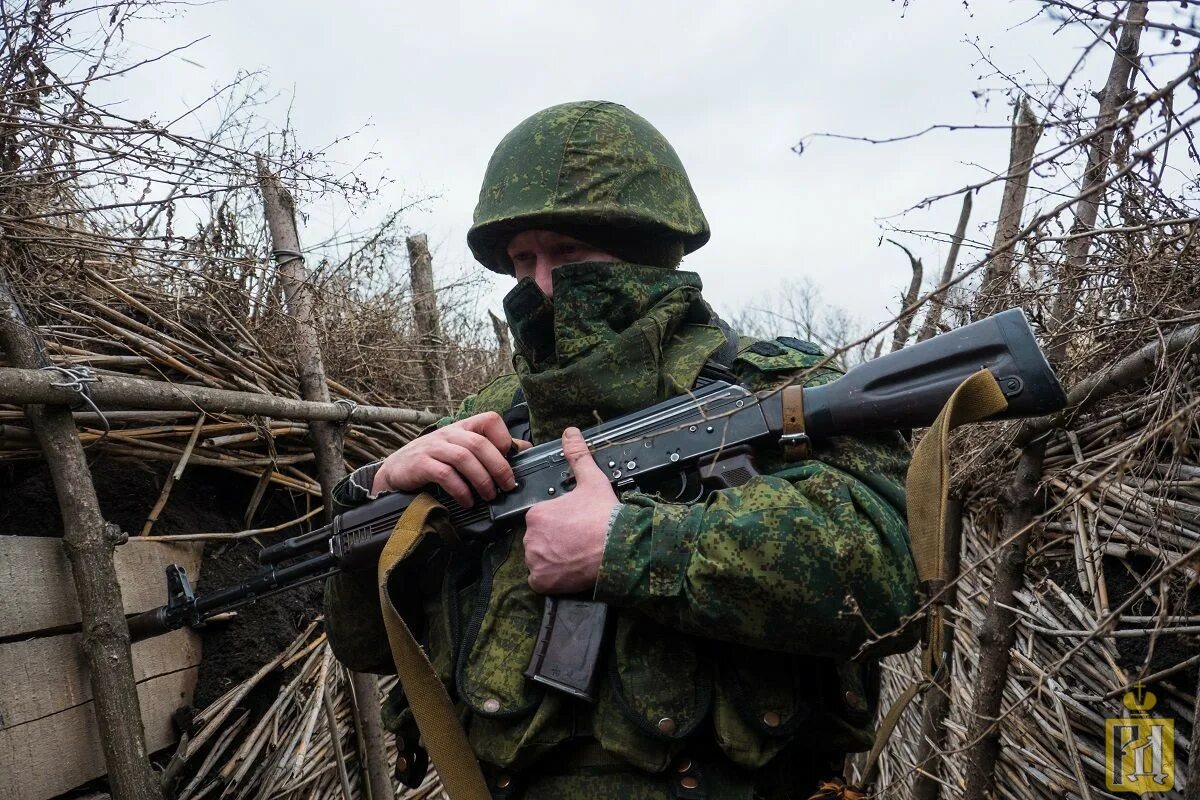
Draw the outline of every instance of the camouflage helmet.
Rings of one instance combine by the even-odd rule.
[[[503,138],[489,161],[467,239],[474,258],[493,271],[512,275],[513,268],[505,250],[511,237],[522,231],[541,227],[567,233],[625,259],[622,252],[674,252],[674,259],[666,258],[663,266],[674,266],[682,255],[696,250],[709,240],[710,230],[683,166],[669,142],[649,122],[623,106],[611,102],[591,101],[556,105],[531,115]]]

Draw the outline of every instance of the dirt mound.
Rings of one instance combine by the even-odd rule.
[[[320,611],[322,586],[318,583],[266,599],[241,609],[235,620],[215,625],[202,632],[204,654],[194,703],[202,708],[279,653]],[[152,531],[155,536],[240,530],[255,481],[219,468],[190,466],[174,488]],[[113,459],[98,453],[90,466],[103,517],[131,535],[138,535],[173,464],[134,462]],[[43,462],[23,461],[0,466],[0,533],[61,537],[62,523],[48,467]],[[259,546],[252,539],[225,545],[211,543],[205,547],[198,593],[234,584],[256,570]],[[300,516],[307,510],[294,504],[285,492],[268,492],[251,524],[265,528]],[[270,535],[271,542],[300,531],[293,529]]]

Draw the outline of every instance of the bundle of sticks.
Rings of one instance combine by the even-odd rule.
[[[1174,719],[1174,750],[1179,765],[1191,750],[1200,657],[1200,598],[1194,595],[1200,571],[1200,436],[1196,423],[1200,394],[1200,371],[1191,357],[1166,364],[1143,393],[1124,396],[1050,435],[1041,482],[1045,506],[1030,548],[1026,583],[1016,593],[1017,635],[1003,696],[996,787],[1000,798],[1106,798],[1106,720],[1134,716],[1122,699],[1141,685],[1157,697],[1151,716]],[[905,797],[918,773],[940,775],[944,796],[957,796],[967,784],[970,762],[961,755],[970,744],[971,712],[982,625],[1000,545],[992,492],[978,491],[964,502],[961,542],[962,560],[956,601],[948,610],[954,633],[944,743],[929,761],[921,757],[921,712],[907,713],[889,741],[879,784]],[[884,697],[894,697],[922,676],[919,659],[909,654],[884,661]],[[1183,799],[1187,787],[1184,768],[1175,769],[1173,790],[1155,796]]]
[[[249,678],[229,690],[192,719],[192,734],[182,739],[165,772],[168,783],[181,778],[176,800],[275,798],[333,799],[358,800],[363,794],[356,732],[360,730],[358,702],[344,668],[336,661],[316,621],[277,656]],[[277,672],[288,676],[266,711],[258,716],[248,713],[243,703],[268,675]],[[431,768],[420,786],[402,796],[411,800],[444,797],[435,771]],[[390,769],[394,769],[398,752],[392,741],[387,749]],[[396,677],[381,680],[380,691],[385,694],[395,687]]]
[[[67,368],[87,367],[97,376],[123,375],[292,398],[301,396],[292,366],[248,328],[248,320],[231,312],[215,292],[185,303],[166,295],[150,281],[104,275],[98,267],[85,266],[81,274],[87,291],[71,293],[70,300],[50,298],[38,305],[39,328],[55,365]],[[84,445],[124,459],[173,462],[176,479],[188,464],[220,467],[255,479],[260,483],[245,517],[249,520],[268,487],[280,488],[319,499],[322,491],[307,462],[313,461],[307,422],[197,411],[90,410],[83,403],[75,413]],[[419,434],[421,424],[355,423],[344,428],[344,444],[348,468],[384,456]],[[19,406],[0,405],[0,461],[39,459],[43,456]],[[347,405],[390,405],[395,401],[372,391],[356,390],[330,379],[330,394]],[[169,495],[173,482],[169,478],[141,533],[148,535]]]

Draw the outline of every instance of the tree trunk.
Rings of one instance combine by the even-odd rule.
[[[258,165],[266,218],[285,299],[285,309],[293,321],[297,368],[302,397],[310,402],[329,403],[330,397],[319,344],[316,299],[305,268],[296,225],[293,199],[274,176],[269,174],[260,158]],[[366,701],[361,703],[362,733],[366,746],[363,758],[368,787],[373,800],[392,800],[395,791],[388,772],[377,680],[373,675],[350,672],[355,694]],[[332,490],[345,474],[341,430],[334,422],[312,420],[310,430],[328,522],[333,518]]]
[[[1044,436],[1025,445],[1005,499],[1004,540],[1014,537],[1002,550],[996,567],[989,601],[978,637],[980,644],[971,715],[967,736],[967,786],[962,800],[985,800],[994,790],[996,762],[1000,753],[999,717],[1015,635],[1014,592],[1023,586],[1026,555],[1036,508],[1035,497],[1041,477],[1046,441]],[[1148,3],[1144,1],[1131,3],[1110,69],[1097,118],[1097,135],[1091,145],[1072,230],[1077,233],[1092,230],[1097,217],[1112,144],[1111,126],[1123,101],[1138,50]],[[1063,266],[1062,291],[1052,313],[1058,329],[1047,354],[1052,365],[1061,365],[1065,360],[1067,342],[1065,324],[1075,303],[1075,284],[1089,253],[1091,237],[1081,236],[1069,242]]]
[[[1014,239],[1019,234],[1032,163],[1042,129],[1031,109],[1027,97],[1022,97],[1015,116],[1010,143],[1010,157],[998,220],[991,251],[991,259],[985,271],[975,312],[977,320],[1000,310],[1002,296],[1009,287],[1013,266]]]
[[[444,413],[453,413],[453,405],[446,365],[446,349],[440,326],[432,267],[432,260],[425,234],[418,234],[407,238],[406,242],[410,261],[412,300],[419,345],[424,355],[421,362],[427,388],[430,409]]]
[[[62,406],[29,405],[25,410],[48,462],[63,520],[65,550],[70,562],[81,613],[82,644],[89,669],[101,746],[114,796],[123,800],[158,800],[162,796],[148,760],[130,649],[130,640],[113,558],[117,530],[110,530],[102,518],[85,455],[70,410]],[[0,275],[0,343],[11,362],[31,370],[50,365],[42,339],[28,324],[1,270]]]

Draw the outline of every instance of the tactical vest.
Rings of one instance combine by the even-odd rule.
[[[713,740],[731,761],[748,769],[759,768],[792,742],[800,742],[825,751],[862,751],[870,748],[878,679],[869,668],[853,663],[754,649],[713,639],[688,636],[634,611],[612,609],[611,641],[603,658],[598,700],[593,707],[524,678],[541,620],[543,599],[529,588],[520,528],[474,552],[450,560],[440,592],[425,604],[427,648],[440,677],[469,712],[466,725],[471,745],[482,761],[505,768],[522,769],[564,741],[592,737],[607,751],[646,771],[662,771],[699,736]],[[730,367],[739,380],[755,390],[775,385],[797,371],[813,367],[823,357],[815,345],[786,337],[767,342],[741,337]],[[493,411],[503,414],[517,435],[521,421],[518,377],[510,374],[498,378],[474,396],[464,415]],[[811,374],[809,382],[823,382],[838,376],[832,369]]]

